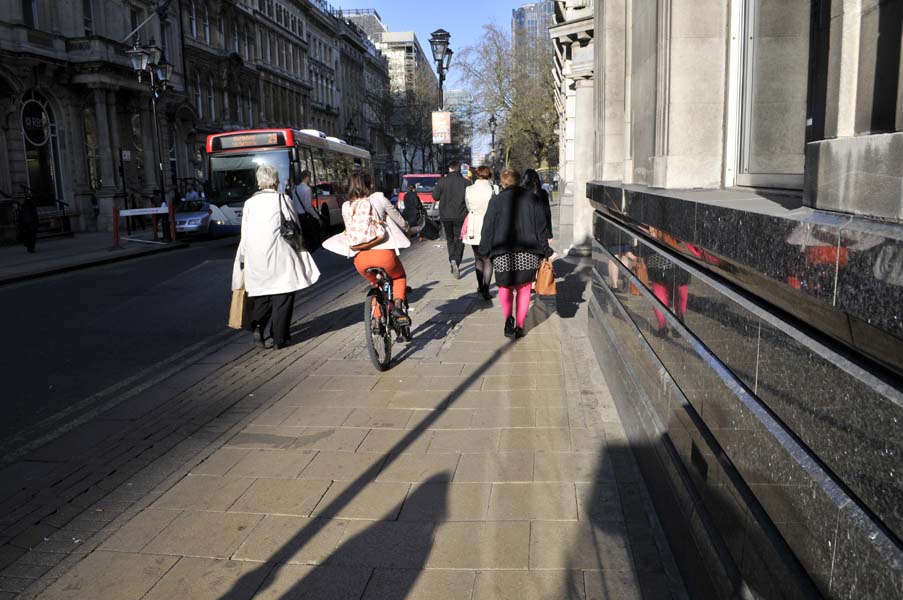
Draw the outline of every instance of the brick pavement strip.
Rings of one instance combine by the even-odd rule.
[[[27,489],[2,501],[20,510],[6,525],[0,559],[9,564],[0,576],[0,594],[18,592],[22,598],[158,599],[249,598],[386,598],[639,598],[644,589],[658,597],[686,597],[624,437],[616,412],[580,325],[559,318],[550,299],[537,299],[527,325],[528,337],[513,343],[501,336],[501,312],[473,296],[469,277],[456,282],[443,272],[444,247],[424,243],[404,254],[410,282],[422,285],[414,305],[415,343],[400,349],[397,365],[382,375],[371,369],[360,333],[361,284],[349,281],[340,295],[297,325],[296,344],[282,353],[253,350],[244,342],[228,346],[205,378],[154,402],[138,402],[144,416],[131,419],[126,405],[116,409],[117,429],[100,443],[78,445],[87,467],[69,462],[49,469],[64,490],[27,494],[50,479],[41,473]],[[49,510],[59,517],[16,548],[7,532],[31,530],[17,525]],[[70,502],[55,507],[47,498],[62,492]],[[67,535],[85,531],[77,543]]]

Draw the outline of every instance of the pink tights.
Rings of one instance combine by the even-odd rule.
[[[675,289],[674,308],[677,315],[681,320],[685,316],[687,308],[689,294],[687,285],[680,285]],[[653,294],[667,307],[671,307],[671,293],[672,291],[671,287],[660,283],[652,282]],[[656,309],[655,314],[658,324],[660,330],[665,328],[666,324],[666,320],[663,314]]]
[[[516,312],[515,321],[517,327],[523,327],[529,308],[532,283],[526,283],[515,287],[507,287],[499,286],[498,298],[506,319],[511,316],[514,308],[514,297],[516,293]]]

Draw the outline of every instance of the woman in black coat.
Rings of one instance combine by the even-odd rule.
[[[502,191],[492,199],[485,215],[479,248],[480,255],[491,257],[499,292],[498,297],[506,319],[504,332],[506,336],[519,338],[524,336],[523,326],[528,311],[532,284],[535,279],[541,258],[550,256],[552,252],[548,244],[546,217],[541,202],[537,196],[519,185],[521,173],[512,169],[505,169],[501,174]]]
[[[552,226],[551,203],[549,194],[542,186],[542,181],[537,172],[533,169],[528,169],[524,172],[523,181],[523,187],[532,192],[540,201],[546,218],[547,230],[546,236],[550,241],[553,237]]]

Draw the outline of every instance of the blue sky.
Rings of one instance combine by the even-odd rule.
[[[474,44],[481,34],[483,24],[493,21],[507,29],[510,28],[511,11],[527,0],[460,0],[449,2],[433,2],[422,0],[328,0],[336,8],[374,8],[380,15],[383,22],[390,31],[415,31],[424,51],[429,54],[429,43],[430,33],[436,29],[443,28],[452,34],[450,46],[456,52],[465,46]],[[446,85],[448,89],[456,87],[457,77],[453,61]]]

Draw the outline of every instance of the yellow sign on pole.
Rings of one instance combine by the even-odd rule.
[[[451,144],[451,121],[450,112],[446,111],[434,111],[432,114],[432,128],[433,136],[432,140],[434,144]]]

